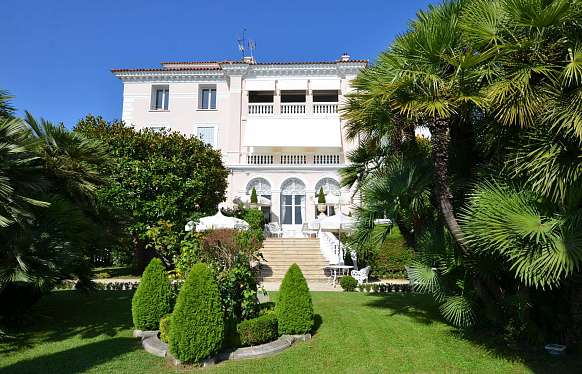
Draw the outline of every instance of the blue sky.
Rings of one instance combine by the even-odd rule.
[[[122,84],[110,72],[111,68],[157,67],[160,61],[219,60],[241,58],[235,42],[245,27],[248,36],[256,41],[258,61],[335,60],[346,50],[353,58],[374,59],[396,35],[403,32],[416,11],[427,6],[429,0],[327,1],[243,1],[97,0],[66,0],[50,1],[4,0],[0,14],[2,56],[0,60],[0,88],[7,90],[15,97],[13,103],[21,112],[26,109],[35,115],[71,127],[88,113],[101,115],[109,120],[121,117]]]

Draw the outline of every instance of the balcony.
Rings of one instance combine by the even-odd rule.
[[[246,161],[248,165],[339,165],[342,159],[340,154],[248,154],[246,157]]]
[[[282,103],[277,107],[272,103],[248,103],[248,115],[253,117],[258,116],[272,116],[280,113],[283,116],[303,116],[307,115],[322,116],[334,116],[338,114],[338,103],[314,103],[310,105],[303,103]]]

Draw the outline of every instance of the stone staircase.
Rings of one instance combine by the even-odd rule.
[[[324,282],[328,280],[326,276],[323,267],[330,265],[321,254],[319,239],[303,238],[267,238],[263,243],[263,247],[261,251],[265,260],[261,262],[261,270],[257,280],[266,283],[281,282],[290,266],[294,263],[298,264],[308,282]]]

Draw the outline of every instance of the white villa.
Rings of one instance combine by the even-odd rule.
[[[339,188],[339,169],[345,166],[347,153],[356,146],[346,140],[343,123],[338,112],[345,95],[351,90],[350,82],[367,64],[367,60],[353,60],[346,53],[336,61],[308,62],[256,62],[252,57],[238,61],[210,62],[163,62],[160,68],[114,69],[112,73],[123,82],[123,121],[136,128],[168,129],[199,137],[222,152],[224,164],[230,170],[226,203],[248,202],[253,186],[259,196],[263,211],[270,221],[279,223],[285,233],[300,232],[304,224],[318,217],[317,194],[321,186],[326,194],[327,214],[332,215],[340,209],[347,215],[350,208],[352,195],[349,190]]]

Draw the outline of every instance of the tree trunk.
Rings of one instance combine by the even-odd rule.
[[[448,178],[448,149],[450,140],[448,130],[447,122],[442,120],[437,119],[430,124],[429,129],[431,133],[432,155],[434,167],[434,189],[439,208],[444,222],[452,236],[459,245],[464,253],[465,251],[465,240],[460,227],[455,217],[452,202],[452,194],[450,190]]]
[[[139,237],[138,233],[133,233],[132,235],[134,250],[134,269],[136,275],[141,275],[145,269],[146,263],[146,258],[145,245],[143,241]]]

